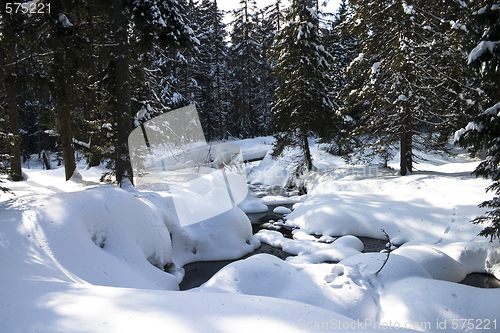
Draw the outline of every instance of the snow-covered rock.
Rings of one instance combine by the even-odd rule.
[[[459,282],[463,280],[467,274],[467,272],[462,265],[446,254],[436,249],[430,247],[413,245],[403,246],[392,252],[392,253],[406,257],[420,264],[434,279],[455,282]]]
[[[289,208],[282,206],[278,206],[273,209],[273,212],[276,214],[287,214],[291,213],[291,210]]]

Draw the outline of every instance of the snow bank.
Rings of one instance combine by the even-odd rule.
[[[8,204],[2,210],[2,262],[4,266],[2,273],[3,286],[17,290],[22,289],[22,283],[17,282],[29,277],[35,281],[60,281],[84,283],[107,286],[120,287],[177,290],[180,277],[165,273],[153,265],[161,267],[172,262],[172,251],[169,232],[160,215],[149,207],[147,203],[114,186],[102,186],[97,188],[79,192],[59,194],[43,197],[22,199]]]
[[[103,186],[76,192],[33,197],[5,203],[2,209],[2,238],[8,243],[15,239],[24,240],[18,245],[11,244],[6,253],[2,252],[3,259],[10,258],[7,267],[16,266],[16,261],[24,261],[28,271],[37,272],[52,262],[56,270],[40,273],[44,279],[54,279],[68,281],[80,281],[91,284],[117,287],[177,290],[182,274],[169,275],[162,270],[165,265],[172,266],[173,262],[179,267],[190,261],[234,259],[254,250],[260,243],[252,237],[251,225],[246,215],[236,206],[223,214],[183,228],[179,224],[171,198],[165,193],[161,194],[150,192],[128,192],[111,185],[107,186]],[[31,259],[25,262],[24,256]],[[3,269],[6,274],[10,271]]]
[[[461,170],[457,177],[455,173],[445,173],[446,169],[438,168],[439,171],[417,173],[403,177],[397,176],[394,171],[382,171],[376,176],[347,175],[343,177],[337,173],[319,175],[320,182],[309,191],[309,198],[287,216],[287,225],[294,225],[311,234],[337,236],[349,234],[384,239],[382,228],[388,233],[392,241],[397,245],[410,241],[423,241],[428,243],[443,244],[461,241],[475,241],[482,227],[468,222],[484,212],[476,206],[480,202],[488,199],[484,190],[491,182],[487,180],[476,179]],[[333,176],[329,181],[327,176]]]
[[[1,332],[24,333],[38,332],[51,333],[62,332],[129,333],[146,332],[153,333],[176,332],[244,333],[265,332],[304,332],[305,327],[312,327],[316,323],[321,326],[314,331],[321,332],[329,332],[340,325],[352,325],[352,332],[366,332],[364,329],[357,329],[355,321],[339,314],[315,306],[283,299],[255,296],[203,293],[190,293],[170,291],[104,287],[54,282],[36,283],[31,281],[25,283],[22,290],[7,289],[2,293],[0,327]],[[380,332],[383,330],[372,330],[368,332]]]
[[[364,253],[352,256],[340,261],[338,265],[348,267],[354,268],[375,286],[386,285],[404,278],[417,276],[423,278],[431,278],[430,274],[418,263],[406,257],[395,254],[391,254],[384,267],[377,275],[376,273],[383,265],[387,258],[387,254],[383,253]]]
[[[261,197],[261,202],[264,204],[268,205],[285,204],[293,204],[304,201],[305,200],[307,196],[306,195],[302,196],[289,196],[291,197],[279,196],[269,195],[262,198]]]
[[[486,273],[494,275],[498,279],[500,279],[500,245],[497,241],[491,243],[487,240],[481,240],[474,242],[458,242],[439,246],[431,245],[432,246],[443,252],[461,264],[468,274],[475,272],[480,273]]]

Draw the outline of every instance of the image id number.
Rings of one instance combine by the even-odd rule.
[[[452,322],[452,329],[457,329],[482,330],[496,330],[497,328],[497,320],[481,319],[453,319]]]
[[[8,14],[14,13],[33,14],[41,14],[50,13],[50,3],[46,4],[42,3],[19,3],[15,2],[13,3],[6,3],[5,7],[7,15]]]

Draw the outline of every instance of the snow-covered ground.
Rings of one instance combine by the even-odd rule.
[[[72,180],[64,182],[63,169],[42,170],[36,165],[23,169],[28,179],[19,183],[4,182],[15,193],[0,195],[0,332],[283,332],[326,331],[365,332],[392,331],[459,332],[500,331],[500,289],[481,289],[458,284],[469,272],[486,272],[500,278],[500,244],[475,236],[483,228],[468,222],[483,212],[476,205],[491,196],[483,191],[491,182],[469,176],[477,163],[462,155],[452,158],[432,156],[412,175],[399,177],[397,171],[368,166],[349,166],[313,147],[315,166],[323,171],[307,175],[302,182],[309,192],[306,196],[283,199],[273,195],[261,199],[251,195],[237,207],[198,223],[186,225],[179,223],[171,195],[165,192],[146,191],[99,183],[100,168],[85,170],[83,164]],[[247,163],[247,181],[264,186],[285,185],[289,172],[287,163],[275,162],[266,155],[272,144],[271,137],[237,141],[246,160],[264,156],[263,162]],[[254,250],[262,241],[294,255],[284,261],[268,254],[259,254],[226,266],[201,287],[185,292],[177,291],[183,276],[182,266],[189,262],[238,258]],[[295,209],[289,215],[284,206],[277,211],[285,216],[285,225],[297,226],[293,240],[284,238],[278,231],[264,230],[253,236],[250,223],[243,211],[263,211],[270,205],[293,204]],[[384,268],[377,274],[387,257],[387,253],[363,253],[363,244],[356,236],[384,238],[383,228],[394,247]],[[217,205],[217,198],[209,192],[221,190],[215,187],[206,189],[203,206]],[[157,268],[166,266],[169,273]]]

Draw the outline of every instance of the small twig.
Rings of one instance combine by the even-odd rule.
[[[386,259],[385,259],[383,264],[380,268],[375,274],[376,275],[383,269],[387,262],[389,258],[391,252],[392,244],[389,236],[384,229],[381,229],[385,236],[388,243],[386,247],[388,247],[387,255]]]

